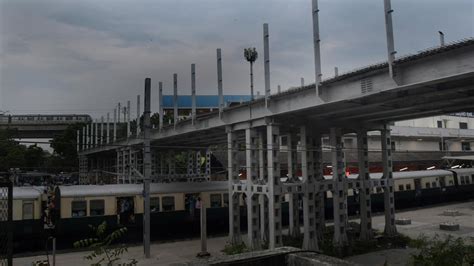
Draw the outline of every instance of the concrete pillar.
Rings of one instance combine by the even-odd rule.
[[[333,183],[332,198],[333,196],[334,230],[334,245],[337,247],[343,247],[348,245],[348,240],[346,232],[347,228],[347,187],[345,172],[342,136],[341,129],[337,128],[330,128],[330,141],[332,157]]]
[[[201,250],[199,254],[198,252],[198,257],[205,257],[210,255],[208,251],[207,250],[207,220],[206,205],[203,200],[203,196],[201,194],[201,200],[200,219],[200,223],[201,243]]]
[[[385,225],[384,234],[390,236],[395,235],[397,231],[395,223],[394,192],[393,186],[394,184],[393,180],[392,165],[391,143],[390,126],[388,125],[384,125],[384,128],[381,132],[382,155],[383,171],[384,193],[385,221]]]
[[[315,85],[316,95],[321,95],[322,93],[319,88],[321,80],[321,68],[320,45],[319,22],[319,15],[318,0],[312,0],[312,11],[313,33],[313,45],[314,51],[315,73]]]
[[[175,161],[175,154],[173,150],[169,151],[168,165],[169,169],[169,175],[174,176],[176,174]]]
[[[259,195],[260,216],[260,239],[261,243],[264,243],[268,241],[268,233],[269,235],[268,228],[268,217],[269,213],[268,208],[268,200],[267,195]]]
[[[239,181],[239,172],[238,165],[236,161],[238,146],[236,133],[229,128],[227,129],[228,167],[228,177],[229,209],[229,242],[234,245],[241,243],[240,222],[240,210],[239,193],[235,192],[234,191],[233,185]]]
[[[159,82],[159,126],[160,132],[163,126],[163,114],[164,116],[163,107],[163,94],[162,82]]]
[[[110,141],[110,113],[107,113],[107,115],[106,122],[107,120],[106,129],[106,143],[107,145]]]
[[[113,142],[116,142],[117,139],[117,109],[114,109],[114,113],[113,130]],[[120,112],[120,111],[118,112],[119,114]]]
[[[269,248],[274,249],[282,245],[281,223],[282,217],[281,211],[282,195],[282,188],[280,180],[280,166],[278,158],[280,146],[279,145],[279,127],[272,124],[267,124],[267,166],[268,182],[269,214]]]
[[[303,249],[308,250],[319,250],[316,226],[316,215],[317,211],[315,207],[315,181],[313,167],[313,148],[311,139],[307,134],[306,126],[300,126],[301,152],[301,165],[303,180],[305,183],[305,188],[303,198],[303,220],[304,228]]]
[[[315,180],[315,188],[318,188],[324,180],[323,169],[323,162],[322,158],[323,154],[322,147],[321,134],[316,134],[311,138],[312,144],[312,169],[312,174]],[[315,216],[317,236],[319,240],[323,240],[324,233],[325,229],[325,199],[326,191],[315,190]]]
[[[87,125],[83,127],[82,130],[82,150],[86,150],[87,148],[86,136],[87,134]]]
[[[76,151],[79,152],[80,150],[80,130],[76,130]]]
[[[121,122],[120,119],[120,114],[122,110],[121,108],[121,104],[119,102],[117,107],[118,115],[118,121],[116,122],[120,123]]]
[[[201,151],[197,151],[196,154],[196,169],[195,171],[197,175],[201,175],[201,160],[202,154],[201,156]]]
[[[191,110],[192,123],[194,124],[196,117],[196,91],[195,74],[196,76],[195,68],[195,64],[191,64],[191,86],[192,104],[192,112]]]
[[[290,131],[287,137],[287,148],[288,180],[291,182],[299,182],[299,181],[296,175],[297,167],[297,144],[296,135],[294,131]],[[295,191],[292,191],[288,194],[289,198],[289,235],[293,237],[297,237],[300,235],[299,212],[298,205],[298,196]]]
[[[269,48],[269,35],[268,24],[264,22],[263,27],[263,31],[264,51],[264,68],[265,88],[265,104],[267,108],[270,94],[270,69]]]
[[[247,128],[245,131],[246,153],[246,164],[247,184],[246,182],[247,208],[248,240],[247,245],[251,250],[255,250],[260,249],[259,216],[258,199],[258,195],[254,194],[253,187],[254,183],[257,179],[257,172],[256,161],[257,157],[256,152],[256,130],[253,128]]]
[[[210,179],[211,175],[211,170],[212,172],[211,165],[211,161],[212,153],[210,149],[208,148],[206,151],[206,160],[205,164],[206,178]]]
[[[219,107],[219,115],[222,116],[224,105],[223,89],[222,70],[222,65],[221,50],[219,47],[216,51],[217,59],[217,67],[218,87],[218,97],[219,103],[218,101]]]
[[[132,160],[134,156],[134,153],[131,147],[128,147],[128,155],[127,160],[128,158],[127,164],[128,166],[126,170],[127,171],[128,179],[128,183],[131,184],[132,182],[132,173],[133,175],[132,166],[133,168],[132,162],[133,164]],[[134,181],[133,183],[135,183]]]
[[[130,120],[132,119],[130,119],[131,113],[131,106],[130,101],[127,101],[126,115],[127,121],[126,120],[127,124],[127,138],[131,136]]]
[[[140,107],[140,95],[137,95],[137,102],[136,119],[136,134],[137,138],[140,132],[140,110],[141,112]]]
[[[97,147],[98,147],[99,141],[98,129],[99,127],[99,121],[100,120],[96,119],[96,122],[94,126],[94,146]]]
[[[259,178],[263,181],[267,180],[266,179],[265,174],[266,167],[264,149],[264,132],[260,131],[258,133],[258,165],[259,174],[258,172]]]
[[[120,170],[121,170],[120,159],[121,150],[119,149],[117,149],[116,152],[116,160],[115,169],[117,181],[117,184],[119,184],[121,183],[121,179]]]
[[[151,164],[150,134],[151,122],[150,124],[151,102],[151,79],[146,77],[145,81],[144,96],[144,123],[143,164],[143,192],[144,204],[143,227],[143,240],[145,257],[150,258],[150,191],[151,171],[152,173]],[[137,100],[138,104],[137,109],[137,128],[139,123],[139,104],[140,100],[138,95]],[[139,130],[137,129],[137,135],[138,137]]]
[[[175,128],[178,121],[178,94],[177,79],[177,75],[175,72],[173,75],[173,113],[174,124]]]
[[[391,0],[384,0],[385,25],[386,34],[387,48],[388,60],[389,70],[389,74],[391,78],[394,78],[393,63],[395,59],[395,53],[396,53],[394,45],[394,37],[393,33],[392,16],[393,10],[391,7]]]
[[[104,118],[102,115],[101,119],[99,135],[99,144],[102,145],[105,143],[104,138],[105,138],[104,129]]]
[[[189,175],[193,175],[194,173],[195,166],[194,165],[194,160],[193,151],[188,151],[187,154],[187,174]]]
[[[361,130],[357,132],[358,163],[359,173],[358,179],[360,182],[359,200],[360,208],[360,240],[367,240],[373,237],[372,227],[371,206],[371,200],[372,188],[370,180],[369,166],[368,155],[368,147],[367,130]]]

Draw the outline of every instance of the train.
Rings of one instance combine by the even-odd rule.
[[[26,114],[24,115],[0,115],[0,124],[9,125],[9,124],[14,125],[42,124],[54,124],[75,123],[87,123],[92,121],[91,115],[79,114],[68,114],[54,115]]]
[[[15,253],[45,249],[45,239],[52,235],[57,238],[57,248],[72,248],[72,243],[90,235],[89,225],[96,225],[106,221],[111,228],[125,226],[129,229],[124,241],[131,243],[139,243],[142,239],[143,194],[141,184],[110,184],[108,185],[66,185],[51,187],[32,186],[28,187],[14,187],[13,192],[14,249]],[[202,182],[153,183],[150,188],[151,202],[151,240],[167,240],[199,236],[199,212],[196,208],[195,201],[200,201],[207,209],[208,235],[226,234],[228,230],[228,181],[208,181]],[[396,208],[400,209],[457,200],[466,200],[474,196],[474,168],[463,169],[412,171],[393,172]],[[356,215],[358,211],[358,190],[348,189],[348,215]],[[373,188],[372,207],[373,212],[383,211],[383,192],[381,188]],[[325,208],[327,220],[332,218],[332,194],[326,191]],[[282,208],[282,225],[288,225],[288,195],[286,195]],[[240,198],[242,230],[246,230],[246,209],[244,200]],[[371,179],[382,178],[382,173],[371,173]],[[358,175],[351,174],[346,178],[355,179]],[[325,179],[333,178],[326,175]]]

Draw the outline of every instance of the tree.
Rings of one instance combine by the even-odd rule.
[[[50,161],[55,163],[51,166],[54,166],[59,171],[61,167],[65,170],[77,169],[78,164],[77,143],[77,130],[81,130],[84,125],[85,124],[79,123],[68,126],[61,134],[54,137],[51,142],[50,146],[54,149],[54,153]]]
[[[76,248],[82,248],[86,247],[92,249],[92,253],[84,257],[86,259],[92,261],[92,265],[96,265],[98,266],[105,262],[105,265],[112,265],[116,262],[120,260],[120,256],[124,253],[128,251],[126,246],[121,245],[110,247],[114,242],[121,238],[125,235],[127,231],[127,227],[122,227],[115,230],[108,234],[107,224],[104,220],[99,226],[88,225],[92,230],[94,234],[94,237],[81,240],[74,242],[73,246]],[[137,261],[132,259],[131,263],[121,264],[119,265],[136,265]]]
[[[245,48],[244,51],[244,55],[246,59],[250,64],[250,82],[251,98],[252,102],[254,99],[254,94],[253,75],[253,64],[256,60],[258,58],[258,54],[256,50],[256,48]]]

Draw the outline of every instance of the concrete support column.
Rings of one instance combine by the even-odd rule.
[[[194,165],[195,160],[194,159],[193,151],[188,151],[187,154],[187,174],[189,175],[193,175],[194,173],[195,166]]]
[[[163,117],[164,113],[163,108],[163,89],[162,82],[159,82],[159,128],[160,132],[163,126]]]
[[[178,96],[177,77],[177,73],[174,73],[173,76],[173,112],[174,126],[175,128],[178,121]]]
[[[79,152],[80,150],[80,130],[76,130],[76,152]]]
[[[298,160],[297,151],[297,141],[295,132],[290,132],[287,137],[287,148],[288,180],[291,182],[299,182],[297,176],[297,158]],[[298,205],[299,206],[298,194],[293,190],[288,194],[289,198],[289,235],[297,238],[300,234],[299,213]]]
[[[268,208],[268,200],[267,195],[259,195],[260,215],[260,239],[262,244],[268,241],[268,233],[269,235],[268,228],[268,217],[269,213]]]
[[[197,175],[201,175],[201,160],[202,154],[201,156],[201,151],[197,151],[196,156],[196,173]]]
[[[371,206],[371,200],[372,188],[370,180],[369,166],[368,155],[368,147],[367,130],[361,130],[357,132],[358,163],[359,174],[358,178],[361,184],[359,193],[360,215],[360,240],[367,240],[373,237],[372,227]]]
[[[117,137],[117,109],[114,109],[114,114],[113,131],[113,142],[116,142]],[[118,111],[119,114],[121,112],[119,111]]]
[[[94,126],[94,147],[98,147],[99,145],[99,121],[100,120],[96,119],[96,122]]]
[[[130,121],[131,119],[130,120],[131,110],[131,106],[130,101],[127,101],[126,116],[127,122],[126,120],[127,124],[127,133],[126,135],[128,139],[131,135]]]
[[[389,125],[384,125],[384,128],[381,132],[382,155],[383,171],[384,193],[385,221],[385,225],[384,234],[391,236],[396,234],[397,230],[395,224],[394,191],[393,187],[394,183],[393,181],[392,164],[391,141],[390,129]]]
[[[227,129],[227,137],[228,159],[228,172],[229,212],[229,242],[234,245],[241,243],[240,222],[240,210],[239,193],[234,192],[233,185],[239,182],[239,172],[238,165],[236,161],[238,146],[236,133],[230,129]]]
[[[117,184],[120,184],[121,182],[121,149],[117,149],[116,152],[116,158],[115,171],[117,175],[116,176],[117,180]]]
[[[135,164],[136,160],[134,160],[134,152],[132,148],[130,147],[128,147],[128,163],[127,161],[128,166],[126,170],[127,170],[128,179],[128,183],[130,184],[132,183],[132,174],[134,174],[132,167],[134,167],[134,162]],[[134,183],[136,182],[133,182]]]
[[[140,95],[137,95],[137,102],[136,119],[136,135],[138,138],[138,136],[140,132]]]
[[[212,171],[211,166],[212,153],[210,149],[207,149],[206,152],[206,165],[205,169],[206,173],[206,177],[209,181],[210,180]]]
[[[330,128],[330,144],[332,149],[331,154],[332,152],[333,188],[332,192],[333,202],[334,224],[334,246],[341,247],[347,246],[348,240],[346,232],[347,228],[347,187],[345,172],[342,136],[341,129],[337,128]]]
[[[254,190],[253,186],[255,181],[257,181],[257,168],[256,164],[257,158],[256,145],[257,143],[256,130],[252,128],[247,128],[245,131],[246,153],[246,169],[247,181],[246,186],[247,204],[248,244],[247,242],[248,247],[252,250],[260,249],[259,218],[258,195],[254,194]]]
[[[86,137],[87,133],[86,129],[87,131],[87,126],[86,126],[82,128],[82,150],[86,150],[87,148]]]
[[[107,113],[106,123],[107,121],[106,128],[106,143],[107,145],[110,141],[110,113]]]
[[[264,144],[264,132],[260,131],[258,133],[258,168],[259,172],[258,175],[260,180],[264,180],[266,179],[265,172],[265,167],[266,161],[265,163]]]
[[[300,126],[301,150],[301,165],[303,180],[305,183],[305,188],[303,198],[303,218],[304,228],[303,249],[308,250],[319,250],[316,226],[316,212],[317,212],[315,204],[315,181],[313,167],[313,150],[311,137],[307,137],[306,126]]]
[[[312,142],[312,174],[315,180],[315,191],[317,191],[315,194],[315,217],[317,236],[319,240],[323,240],[324,233],[325,229],[325,199],[326,191],[321,191],[318,189],[324,180],[323,169],[323,158],[322,160],[323,153],[322,146],[321,135],[317,134],[311,138]]]
[[[280,166],[278,158],[280,149],[279,140],[280,135],[278,126],[271,124],[267,124],[267,162],[268,184],[269,213],[270,211],[269,220],[269,248],[274,249],[282,245],[281,223],[282,217],[281,211],[282,195],[282,188],[280,180]]]
[[[222,65],[221,50],[219,47],[216,51],[217,61],[217,67],[218,87],[218,92],[219,116],[222,117],[223,110],[224,106],[223,87],[222,76]]]
[[[169,152],[169,162],[168,160],[169,174],[172,176],[174,176],[176,173],[175,154],[173,150],[172,150],[170,151]]]
[[[100,145],[104,145],[105,141],[104,140],[105,136],[104,131],[104,118],[102,115],[101,119],[99,135],[99,143]]]
[[[196,115],[196,85],[195,78],[196,74],[195,69],[195,64],[191,64],[191,91],[192,107],[191,116],[193,125],[195,123]]]

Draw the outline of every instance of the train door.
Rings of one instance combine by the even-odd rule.
[[[188,193],[190,194],[185,194],[185,210],[189,212],[190,216],[194,217],[195,212],[196,202],[200,196],[199,193]]]
[[[444,188],[446,185],[446,178],[445,176],[441,176],[440,178],[439,176],[439,183],[440,187]]]
[[[132,197],[117,197],[116,201],[117,205],[117,209],[118,223],[123,225],[134,224],[135,220],[134,211],[134,198]]]
[[[415,197],[415,201],[418,206],[420,206],[422,203],[421,199],[422,199],[421,195],[422,191],[421,180],[422,179],[418,178],[414,180]]]

